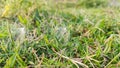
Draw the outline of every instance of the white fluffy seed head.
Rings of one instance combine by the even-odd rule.
[[[19,32],[20,30],[20,35],[21,37],[25,35],[25,28],[18,28]]]
[[[11,31],[12,37],[14,40],[15,41],[18,43],[23,43],[25,36],[25,34],[26,32],[24,27],[18,28],[14,27],[16,28],[12,28]]]
[[[17,42],[18,40],[21,44],[24,40],[26,31],[25,32],[25,28],[18,28],[18,32],[17,30],[18,33],[16,33],[17,35],[16,39],[17,37]]]
[[[64,39],[64,42],[67,42],[69,38],[69,32],[66,27],[56,27],[55,32],[56,33],[56,37],[60,40]]]

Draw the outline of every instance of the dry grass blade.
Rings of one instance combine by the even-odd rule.
[[[33,48],[32,51],[36,58],[39,63],[40,61],[38,55],[37,55],[35,50]]]
[[[90,68],[88,66],[83,63],[80,62],[69,58],[69,57],[63,55],[57,52],[56,52],[54,48],[52,48],[53,51],[60,56],[66,59],[71,61],[71,62],[77,66],[77,68],[79,68],[78,64],[85,68]]]
[[[108,67],[114,60],[120,56],[120,53],[116,55],[105,67],[105,68],[109,68]]]
[[[39,61],[39,63],[36,67],[36,68],[41,67],[41,63],[43,62],[44,56],[44,52],[41,57],[41,61]]]

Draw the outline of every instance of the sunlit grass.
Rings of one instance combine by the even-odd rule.
[[[110,68],[115,67],[115,68],[120,66],[120,18],[119,7],[110,7],[107,5],[107,1],[101,0],[102,1],[96,0],[91,0],[90,2],[86,0],[82,1],[82,0],[72,2],[64,1],[53,1],[55,0],[50,1],[34,0],[36,1],[28,0],[13,0],[15,1],[7,0],[8,1],[1,0],[0,6],[0,15],[1,13],[0,20],[0,67],[11,68],[15,67],[16,68],[35,67],[40,68],[38,67],[45,68],[54,68],[58,67],[63,68],[79,68],[83,67],[90,68],[104,68],[102,67]]]

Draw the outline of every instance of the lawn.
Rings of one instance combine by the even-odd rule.
[[[0,68],[119,68],[120,66],[120,7],[119,2],[115,1],[115,2],[108,0],[54,0],[0,0]]]

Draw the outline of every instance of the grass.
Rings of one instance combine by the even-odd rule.
[[[106,4],[108,4],[107,0],[106,1],[102,0],[93,0],[89,1],[85,0],[80,0],[72,2],[68,1],[49,1],[37,0],[33,1],[27,0],[15,0],[13,1],[9,0],[3,1],[5,0],[1,0],[0,3],[0,16],[1,14],[0,21],[0,67],[9,68],[40,68],[38,67],[45,68],[98,68],[115,68],[120,67],[120,16],[119,11],[120,11],[119,7],[110,7]]]

